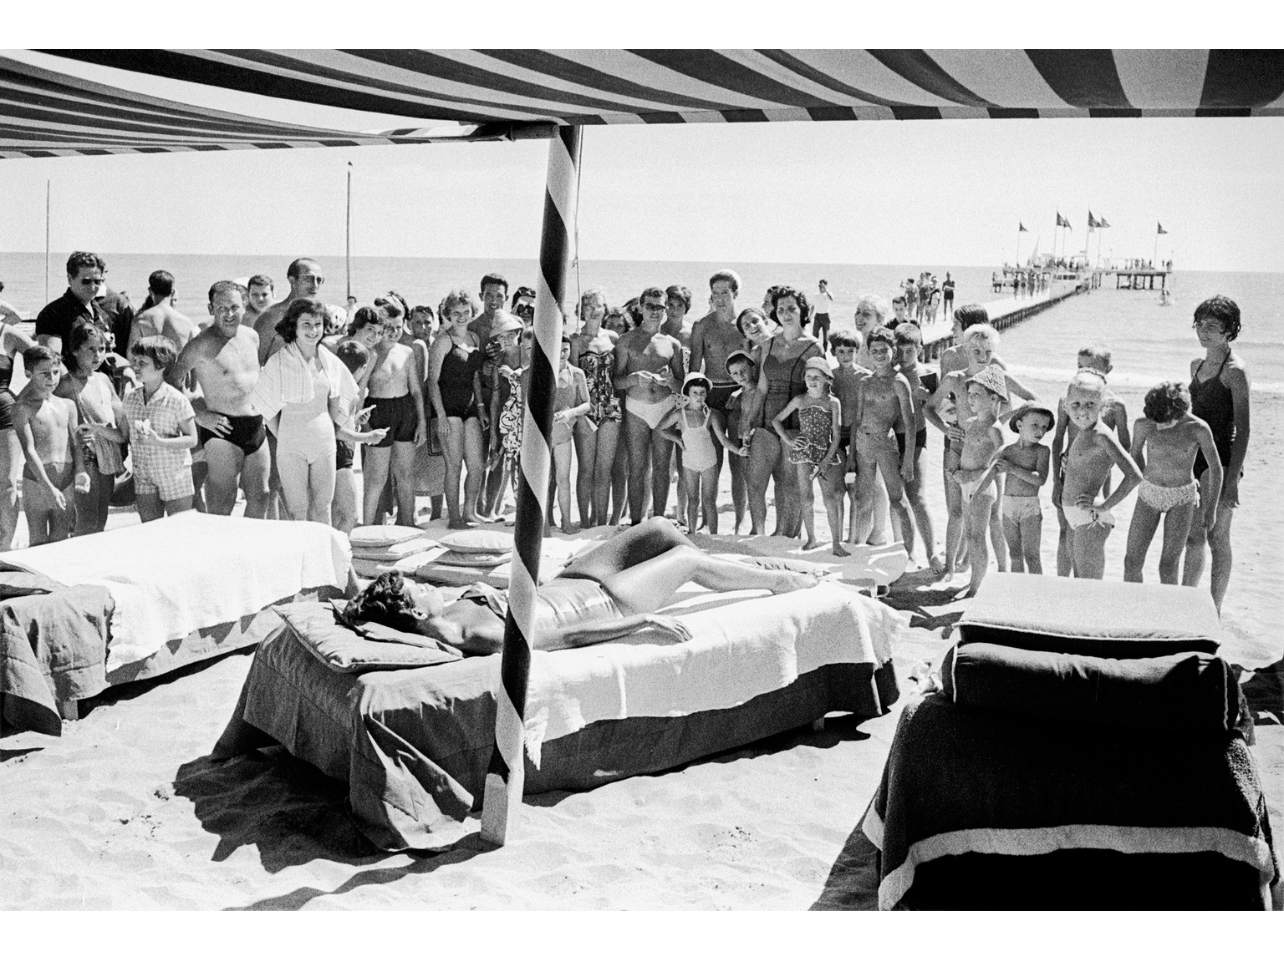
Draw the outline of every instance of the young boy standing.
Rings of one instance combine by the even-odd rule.
[[[856,360],[861,344],[854,335],[844,331],[837,331],[829,337],[830,348],[838,362],[837,368],[833,370],[832,395],[838,399],[841,411],[838,456],[845,465],[849,460],[852,426],[855,421],[859,382],[869,376],[869,370],[858,365]],[[856,486],[854,482],[845,486],[844,498],[847,508],[849,539],[855,540],[855,521],[858,505]]]
[[[923,540],[925,553],[930,569],[937,574],[944,572],[944,561],[936,554],[933,526],[923,496],[920,459],[927,442],[926,415],[927,400],[937,391],[938,379],[935,372],[919,372],[918,363],[922,342],[921,330],[915,323],[899,325],[894,332],[898,371],[909,383],[913,407],[913,431],[912,456],[914,464],[914,476],[904,484],[916,526]],[[896,433],[898,448],[904,453],[909,444],[911,432],[907,429]],[[906,535],[905,549],[909,555],[913,553],[913,533],[910,529]]]
[[[1057,573],[1061,576],[1070,576],[1073,569],[1073,558],[1069,538],[1070,527],[1062,510],[1062,492],[1064,472],[1064,452],[1073,442],[1077,434],[1077,429],[1066,411],[1064,397],[1058,403],[1057,418],[1051,449],[1052,462],[1056,469],[1053,486],[1053,503],[1058,515],[1059,529],[1057,560]],[[1100,414],[1101,421],[1116,434],[1121,446],[1127,451],[1131,446],[1127,411],[1123,402],[1106,389]],[[1084,346],[1078,353],[1077,369],[1098,373],[1104,384],[1113,368],[1111,351],[1103,345]],[[1110,491],[1110,479],[1107,475],[1102,495],[1108,495]]]
[[[32,546],[67,539],[75,520],[73,492],[88,493],[91,480],[85,468],[83,447],[78,438],[79,421],[75,401],[52,395],[60,380],[61,366],[58,355],[45,346],[31,346],[22,353],[29,382],[21,391],[13,408],[13,424],[26,459],[23,471],[23,505]]]
[[[1001,510],[1003,527],[1008,546],[1011,573],[1041,574],[1041,541],[1042,515],[1038,494],[1049,476],[1051,453],[1040,441],[1053,427],[1055,417],[1051,410],[1036,403],[1029,403],[1014,411],[1009,421],[1010,428],[1018,434],[1018,440],[1001,451],[995,466],[996,471],[1007,476]]]
[[[951,475],[961,491],[964,514],[964,535],[968,543],[970,563],[970,584],[961,597],[974,597],[988,569],[989,557],[987,537],[991,511],[996,494],[993,465],[1003,442],[1002,434],[996,423],[1000,403],[1007,401],[1009,396],[1005,377],[1000,367],[989,365],[967,380],[967,401],[973,416],[964,422],[964,435],[959,464]]]
[[[1082,369],[1071,382],[1063,403],[1069,419],[1077,431],[1067,453],[1061,496],[1061,507],[1069,528],[1069,544],[1076,577],[1102,579],[1104,574],[1104,544],[1115,523],[1111,509],[1126,498],[1142,478],[1141,470],[1101,417],[1108,397],[1104,378],[1092,371]],[[1118,466],[1124,473],[1123,482],[1113,493],[1098,501],[1109,478],[1112,466]]]
[[[198,439],[193,408],[186,396],[164,380],[179,354],[170,340],[160,335],[137,340],[130,352],[130,360],[142,385],[125,396],[123,403],[124,419],[123,430],[94,423],[94,430],[108,439],[130,443],[138,514],[144,523],[191,509],[194,490],[191,474],[191,451]]]
[[[892,434],[897,424],[904,426],[913,423],[913,404],[908,381],[893,368],[895,336],[883,327],[868,333],[866,344],[873,372],[859,383],[852,441],[847,470],[857,473],[858,514],[855,544],[865,543],[873,528],[874,486],[877,481],[876,470],[882,473],[896,532],[903,541],[909,535],[910,519],[903,497],[904,483],[914,478],[914,460],[911,451],[899,453]]]

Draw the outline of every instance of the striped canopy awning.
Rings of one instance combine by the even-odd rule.
[[[48,54],[133,72],[312,104],[468,125],[450,139],[548,135],[552,124],[655,123],[1067,117],[1216,116],[1275,116],[1284,114],[1284,50],[397,50],[49,50]],[[158,100],[0,60],[0,150],[4,155],[415,142],[435,139],[431,131],[412,128],[365,134],[297,128]]]

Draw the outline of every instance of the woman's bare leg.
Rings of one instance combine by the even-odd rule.
[[[596,490],[594,479],[597,456],[598,431],[594,429],[587,417],[582,417],[574,424],[573,437],[577,467],[575,488],[579,520],[580,524],[585,527],[593,526],[593,507]]]
[[[654,612],[666,603],[680,587],[690,582],[717,592],[753,589],[765,589],[777,594],[814,586],[817,579],[787,571],[767,570],[750,565],[715,558],[688,544],[674,547],[660,555],[628,568],[602,581],[602,585],[613,597],[625,615]]]
[[[664,516],[666,510],[670,486],[670,473],[674,448],[673,442],[662,435],[659,430],[650,430],[650,454],[652,466],[652,509],[655,516]]]
[[[463,519],[467,522],[479,522],[474,508],[477,503],[484,477],[484,453],[483,440],[480,422],[477,418],[469,418],[463,421],[463,457],[467,472],[464,484]],[[452,423],[452,439],[455,431]]]
[[[619,436],[620,422],[607,420],[600,424],[596,432],[595,459],[591,479],[592,507],[591,526],[605,525],[610,519],[609,508],[613,482],[614,465],[617,458],[617,447]]]

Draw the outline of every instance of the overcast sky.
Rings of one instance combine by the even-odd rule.
[[[1026,226],[1021,252],[1050,249],[1058,210],[1074,224],[1067,248],[1083,249],[1088,209],[1113,225],[1102,237],[1103,255],[1151,257],[1158,222],[1168,231],[1158,251],[1187,269],[1276,270],[1284,260],[1284,118],[718,124],[592,127],[585,130],[579,232],[582,258],[843,263],[947,262],[992,265],[1014,257],[1018,222]],[[88,248],[114,252],[235,252],[285,254],[304,247],[323,256],[343,253],[346,163],[354,162],[354,253],[358,255],[533,257],[537,254],[546,143],[501,143],[0,161],[0,251],[44,251],[44,182],[53,182],[53,249]],[[151,78],[128,78],[135,90],[298,122],[371,130],[405,123],[400,118],[324,110]],[[124,79],[116,72],[25,52],[27,60],[108,82]]]

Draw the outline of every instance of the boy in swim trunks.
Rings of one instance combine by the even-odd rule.
[[[1111,509],[1126,498],[1141,479],[1141,473],[1135,462],[1100,416],[1108,397],[1104,378],[1091,370],[1081,370],[1070,383],[1064,402],[1066,412],[1077,433],[1067,452],[1061,499],[1062,510],[1070,529],[1069,538],[1075,576],[1082,578],[1102,579],[1104,574],[1104,544],[1115,522]],[[1113,466],[1118,466],[1124,473],[1123,482],[1113,493],[1098,501]]]
[[[922,341],[921,329],[914,323],[906,323],[897,327],[894,332],[898,372],[909,382],[914,413],[913,432],[913,445],[914,477],[905,483],[906,494],[916,526],[923,540],[925,553],[930,570],[938,574],[944,572],[944,561],[936,555],[934,535],[930,514],[924,502],[920,461],[927,442],[926,413],[927,400],[937,391],[938,379],[935,372],[920,372],[918,364]],[[903,454],[908,445],[909,430],[897,430],[896,438],[899,449]],[[908,555],[913,553],[913,530],[907,533],[905,547]]]
[[[1048,478],[1051,458],[1050,450],[1039,441],[1053,428],[1055,417],[1051,410],[1036,403],[1029,403],[1013,411],[1008,426],[1019,435],[1017,441],[1001,450],[994,469],[1007,477],[1002,500],[1002,521],[1009,554],[1011,572],[1041,574],[1041,540],[1042,516],[1038,492]]]
[[[872,365],[872,374],[860,380],[847,472],[855,472],[859,491],[855,543],[865,543],[870,537],[874,526],[875,488],[880,472],[886,489],[895,534],[903,541],[911,535],[910,516],[903,498],[904,483],[914,478],[914,458],[908,451],[900,453],[893,437],[894,426],[914,423],[913,404],[908,381],[894,367],[895,338],[892,332],[880,327],[873,330],[866,337],[866,346]]]
[[[119,428],[94,423],[94,431],[111,440],[130,443],[137,507],[140,519],[146,522],[191,509],[194,490],[191,474],[191,450],[197,443],[196,415],[187,397],[165,381],[166,375],[174,365],[178,355],[172,343],[164,337],[154,336],[138,340],[130,351],[130,360],[142,385],[126,395],[123,402],[124,421]]]
[[[376,304],[383,318],[383,336],[372,352],[368,381],[368,401],[374,408],[369,421],[370,430],[387,429],[384,439],[364,450],[364,478],[363,515],[367,524],[381,524],[380,497],[391,472],[399,524],[413,527],[415,520],[415,484],[414,471],[416,448],[426,443],[426,425],[421,383],[414,351],[400,342],[404,324],[404,313],[396,301],[382,298]]]
[[[1064,478],[1065,451],[1074,440],[1077,430],[1065,411],[1064,398],[1058,401],[1057,420],[1051,445],[1051,456],[1055,469],[1052,495],[1059,522],[1059,533],[1057,559],[1057,573],[1061,576],[1070,576],[1073,569],[1073,557],[1069,545],[1069,527],[1062,508],[1062,489]],[[1127,411],[1122,401],[1107,389],[1100,418],[1105,425],[1116,432],[1120,444],[1125,450],[1131,447]],[[1093,371],[1099,374],[1105,383],[1113,368],[1109,347],[1099,344],[1080,348],[1077,359],[1077,369]],[[1108,476],[1102,496],[1109,496],[1110,480]]]
[[[1145,396],[1144,417],[1135,421],[1131,455],[1143,474],[1129,530],[1124,575],[1125,582],[1142,582],[1145,557],[1162,516],[1165,522],[1159,573],[1162,584],[1178,584],[1181,559],[1191,524],[1200,502],[1210,505],[1202,517],[1206,531],[1215,526],[1224,472],[1217,456],[1214,436],[1208,424],[1190,413],[1191,399],[1186,384],[1172,380],[1155,386]],[[1197,456],[1202,451],[1208,467],[1197,480],[1191,477]]]
[[[20,392],[12,409],[13,424],[26,459],[23,471],[23,505],[32,546],[66,539],[70,534],[75,520],[73,492],[88,493],[91,479],[85,467],[83,445],[77,440],[79,421],[75,400],[52,395],[61,377],[61,365],[58,355],[45,346],[32,346],[22,352],[29,381]]]
[[[857,364],[856,360],[861,343],[857,335],[844,331],[836,331],[829,338],[830,349],[839,364],[833,371],[832,394],[840,403],[841,416],[838,456],[845,465],[850,461],[850,451],[852,426],[855,421],[859,382],[870,375],[869,370]],[[855,526],[858,504],[855,476],[847,483],[845,474],[844,492],[844,504],[849,520],[849,539],[854,540]]]
[[[950,475],[961,490],[964,514],[964,536],[968,542],[970,561],[970,584],[959,598],[974,596],[988,570],[989,554],[987,537],[992,506],[996,494],[993,465],[1003,444],[1002,434],[996,423],[1000,404],[1007,401],[1009,396],[1005,376],[1001,368],[990,364],[966,381],[968,406],[974,416],[964,422],[964,435],[959,465]]]

